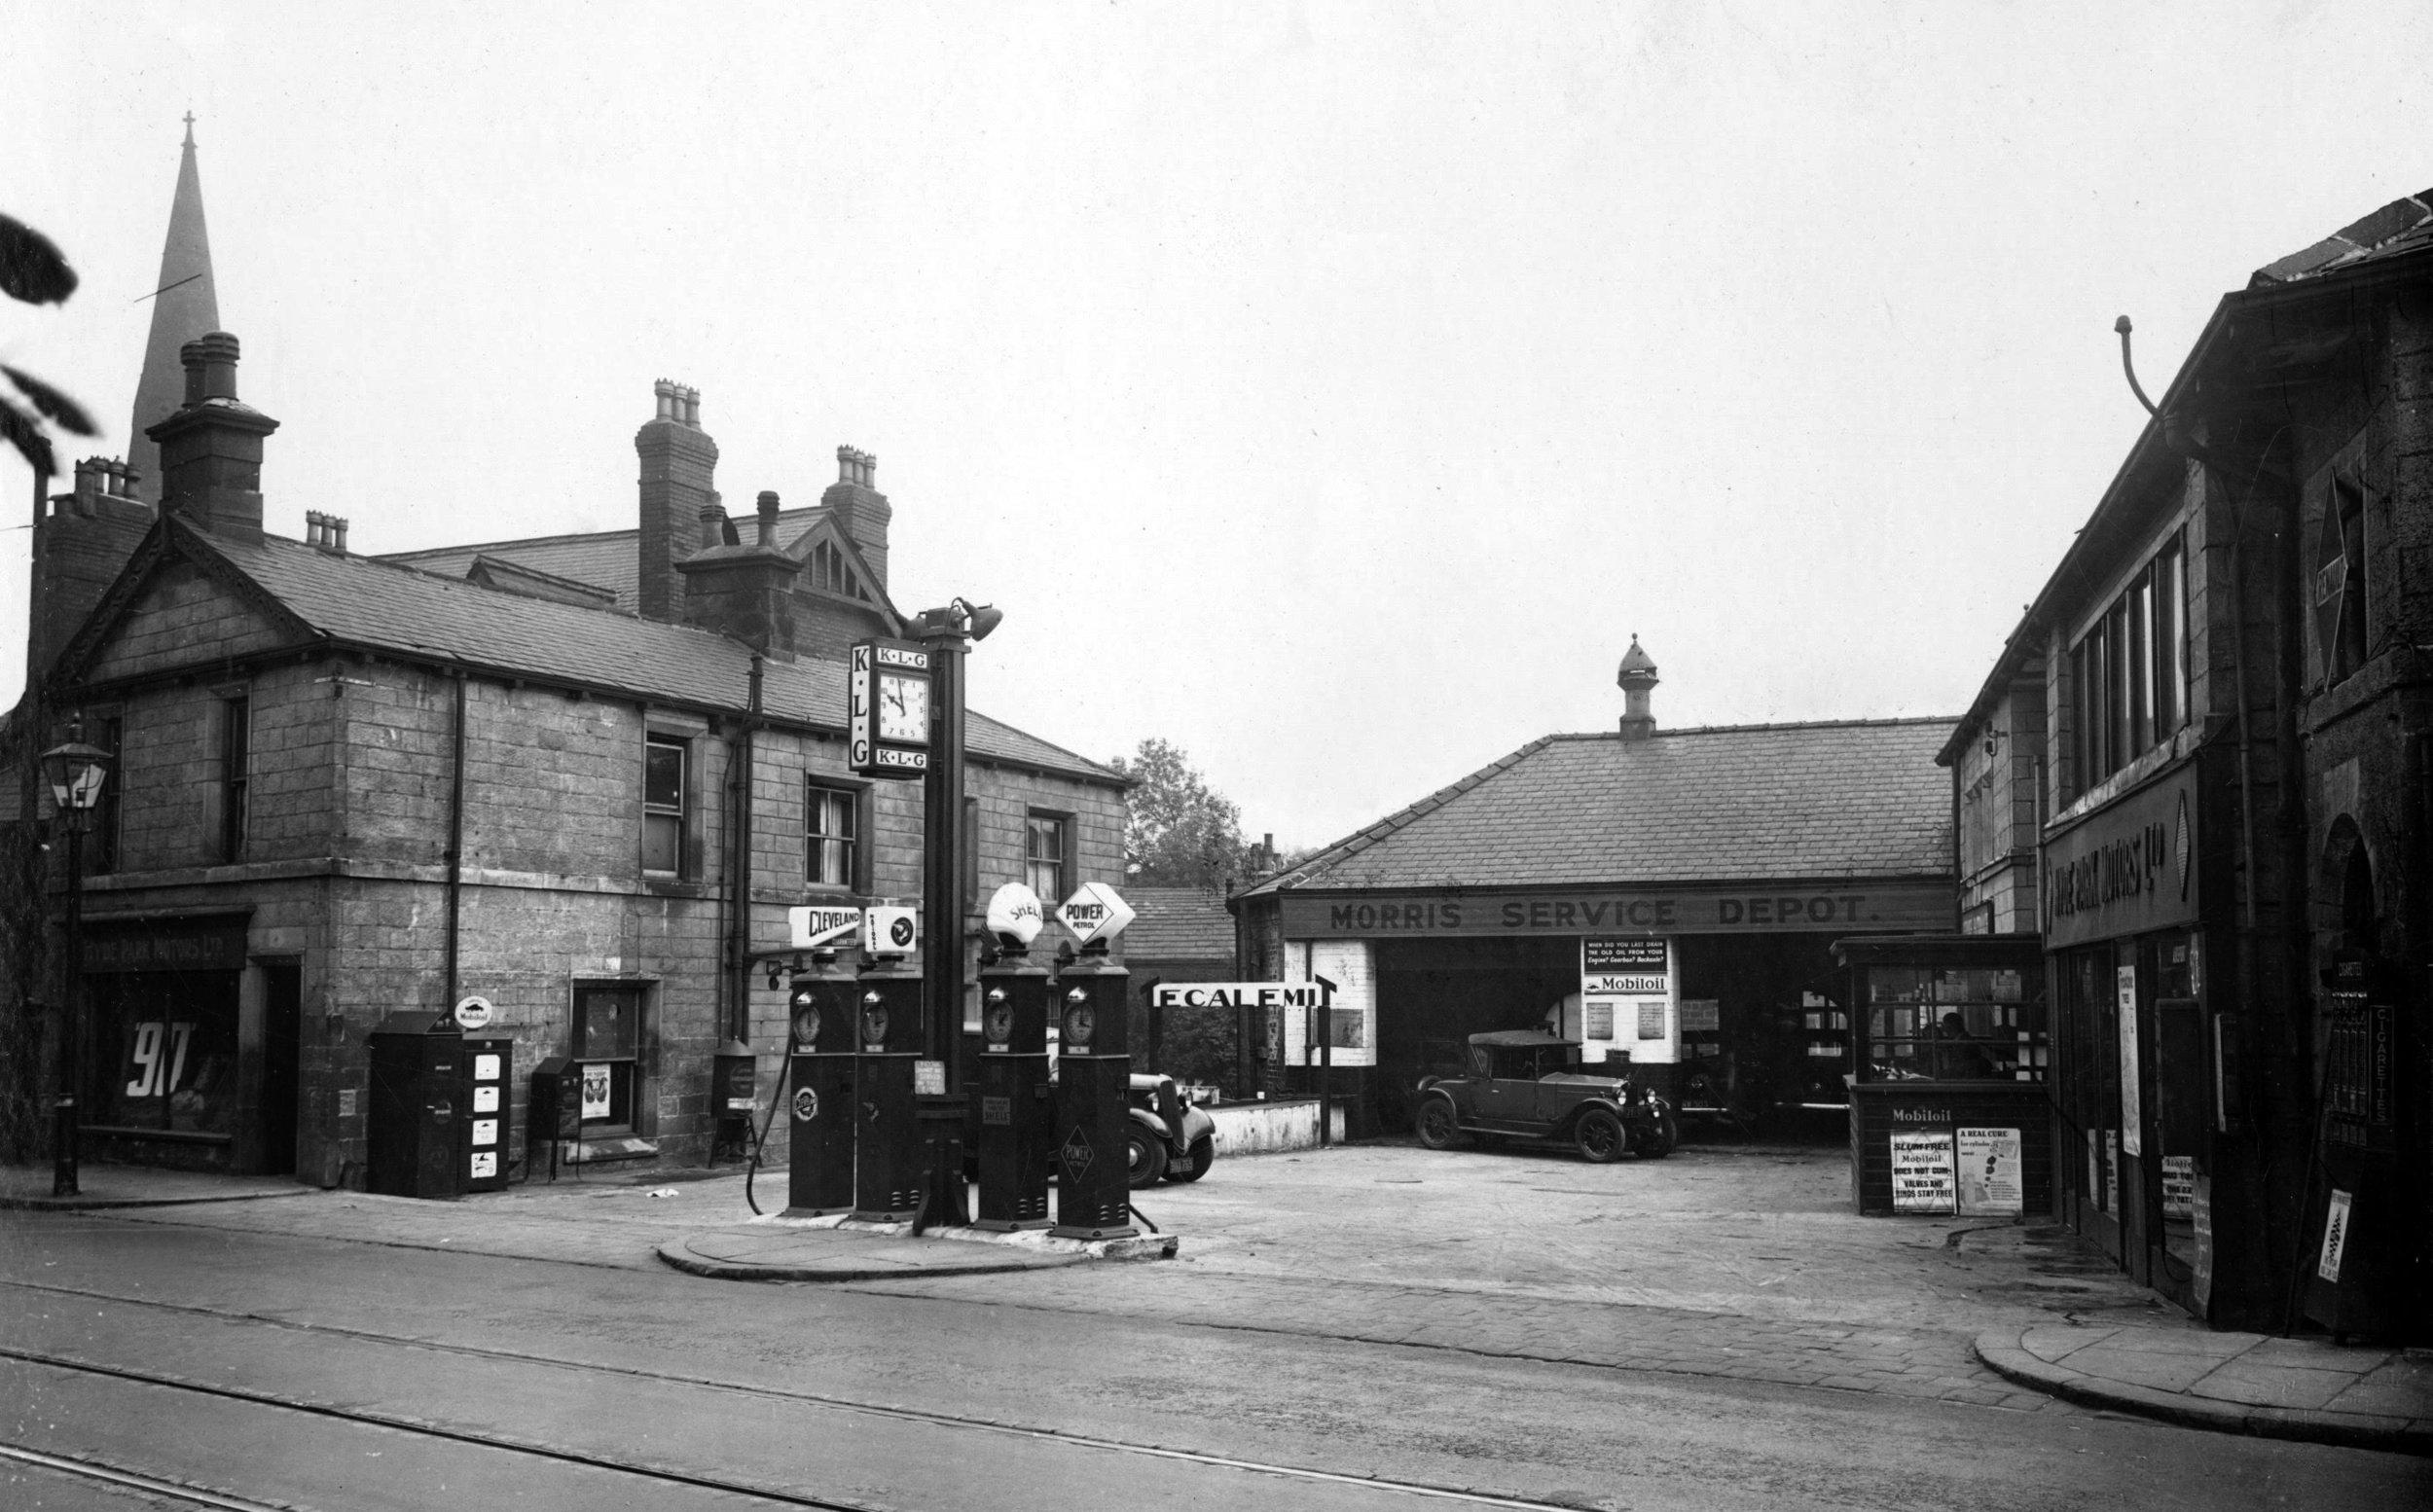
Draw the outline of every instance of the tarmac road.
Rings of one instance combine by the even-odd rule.
[[[1965,1338],[1990,1316],[2148,1306],[2141,1293],[2037,1259],[2008,1234],[1834,1216],[1828,1155],[1704,1155],[1646,1166],[1363,1147],[1223,1166],[1206,1182],[1143,1195],[1151,1217],[1184,1234],[1183,1260],[851,1287],[745,1285],[682,1277],[648,1260],[651,1244],[703,1213],[720,1183],[697,1181],[667,1203],[610,1187],[437,1206],[343,1194],[106,1214],[8,1213],[0,1256],[0,1439],[162,1469],[310,1507],[368,1505],[330,1481],[361,1434],[402,1435],[438,1468],[486,1453],[484,1499],[537,1506],[683,1505],[661,1481],[575,1484],[599,1467],[516,1455],[519,1445],[843,1505],[918,1508],[1418,1506],[1459,1490],[1573,1507],[2421,1507],[2433,1493],[2433,1466],[2399,1456],[2204,1434],[2007,1391],[1965,1363]],[[415,1432],[459,1435],[443,1454]]]

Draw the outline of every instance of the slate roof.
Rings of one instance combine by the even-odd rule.
[[[1669,882],[1946,876],[1951,871],[1950,778],[1934,758],[1953,726],[1948,717],[1680,729],[1633,741],[1615,733],[1547,736],[1249,889],[1248,896],[1281,891],[1579,886]]]
[[[2433,246],[2433,188],[2389,203],[2320,241],[2258,270],[2250,279],[2249,289],[2267,288],[2312,278]]]
[[[629,614],[637,612],[639,528],[568,534],[384,554],[376,558],[452,577],[464,577],[477,557],[487,556],[614,594],[616,609]],[[829,514],[823,505],[780,511],[778,518],[780,543],[788,550]],[[758,526],[748,514],[736,522],[748,538]]]
[[[521,676],[674,706],[741,712],[748,702],[750,651],[739,641],[713,632],[494,589],[381,558],[336,554],[275,535],[249,542],[212,534],[172,520],[167,526],[184,549],[218,560],[249,581],[315,634],[352,647],[451,663],[510,677]],[[848,719],[843,664],[808,659],[765,664],[763,708],[774,718],[842,731]],[[1124,780],[1108,768],[978,713],[967,711],[966,749],[975,758],[1109,781]]]
[[[1211,887],[1142,887],[1120,888],[1124,900],[1135,910],[1136,918],[1122,936],[1126,957],[1136,959],[1231,958],[1235,953],[1234,921],[1222,895]]]

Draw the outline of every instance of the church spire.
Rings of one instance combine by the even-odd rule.
[[[155,294],[151,326],[130,422],[127,462],[140,471],[139,493],[157,506],[163,494],[158,448],[145,432],[181,407],[185,394],[185,377],[180,352],[185,343],[220,328],[193,132],[194,116],[188,112],[178,178]]]

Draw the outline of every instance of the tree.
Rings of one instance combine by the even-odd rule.
[[[37,494],[57,470],[43,422],[47,420],[71,433],[86,436],[96,434],[91,420],[74,401],[46,382],[15,367],[0,365],[0,374],[16,391],[17,399],[0,393],[0,432],[35,471]],[[54,243],[40,232],[0,213],[0,292],[18,302],[39,305],[64,302],[77,286],[77,276]]]
[[[1253,850],[1240,834],[1238,806],[1212,789],[1181,749],[1161,738],[1144,738],[1132,759],[1117,757],[1109,764],[1138,783],[1129,794],[1130,811],[1124,843],[1128,880],[1143,885],[1221,887],[1228,879],[1245,879],[1251,874]]]
[[[30,755],[48,730],[41,687],[31,678],[19,703],[0,724],[0,779],[19,781],[18,822],[0,826],[0,1160],[26,1161],[38,1150],[45,1127],[43,1026],[47,1013],[37,998],[49,971],[46,926],[49,849],[33,823],[36,802]],[[32,470],[34,515],[40,519],[55,464],[48,427],[86,437],[96,433],[91,419],[76,402],[47,382],[14,366],[0,364],[0,434]],[[38,306],[64,302],[76,289],[78,277],[54,244],[39,231],[0,213],[0,293],[17,302]]]

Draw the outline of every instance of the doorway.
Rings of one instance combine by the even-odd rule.
[[[297,1170],[302,1017],[302,962],[290,958],[257,962],[264,975],[263,1059],[258,1120],[262,1174],[293,1174]]]

